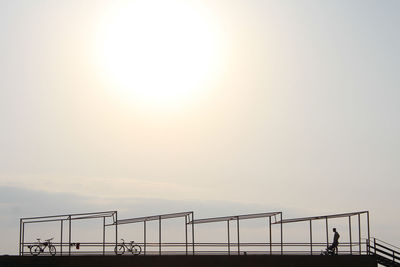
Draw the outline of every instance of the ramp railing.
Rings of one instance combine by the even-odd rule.
[[[400,266],[400,248],[396,246],[392,245],[381,240],[376,238],[373,238],[367,242],[367,245],[369,253],[376,256],[378,263],[379,263],[385,266]]]

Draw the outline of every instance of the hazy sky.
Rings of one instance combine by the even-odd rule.
[[[399,1],[310,1],[231,1],[44,1],[0,0],[0,225],[1,229],[0,254],[17,252],[19,217],[110,209],[124,210],[123,218],[194,209],[198,217],[219,216],[250,212],[284,211],[284,217],[305,216],[367,210],[371,212],[371,231],[374,236],[398,245],[400,240],[398,198],[400,186],[400,74]]]

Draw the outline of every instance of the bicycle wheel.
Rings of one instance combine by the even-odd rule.
[[[133,245],[132,248],[132,254],[135,255],[139,255],[141,252],[141,246],[137,245]]]
[[[51,245],[49,247],[49,251],[51,255],[51,256],[55,256],[56,252],[56,250],[55,246]]]
[[[34,256],[36,256],[40,254],[41,252],[41,250],[39,246],[38,245],[34,245],[30,247],[30,253]]]
[[[114,250],[116,255],[123,255],[125,251],[125,247],[122,245],[116,245]]]

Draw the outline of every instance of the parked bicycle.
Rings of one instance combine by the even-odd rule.
[[[53,256],[56,254],[56,250],[55,246],[51,244],[51,240],[53,240],[53,238],[49,239],[46,239],[45,242],[41,242],[40,240],[42,239],[38,238],[37,237],[38,244],[36,245],[31,245],[27,247],[30,249],[30,253],[34,256],[36,256],[44,252],[45,249],[48,248],[50,254]]]
[[[122,255],[126,252],[125,251],[131,252],[134,255],[139,255],[141,252],[142,251],[141,246],[137,245],[134,241],[131,241],[130,244],[126,244],[123,238],[122,241],[122,243],[116,245],[114,250],[116,255]]]

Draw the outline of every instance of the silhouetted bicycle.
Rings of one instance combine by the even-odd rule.
[[[131,241],[130,244],[126,245],[124,239],[120,239],[122,240],[122,244],[118,244],[116,245],[114,250],[116,255],[122,255],[124,254],[126,250],[134,255],[139,255],[141,252],[141,246],[138,245],[133,242],[135,241]]]
[[[323,251],[322,250],[320,255],[325,255],[329,256],[338,255],[337,247],[334,248],[328,247]]]
[[[51,240],[53,240],[53,238],[45,240],[47,242],[40,242],[40,240],[42,239],[38,238],[38,245],[27,246],[30,250],[30,253],[34,256],[36,256],[44,252],[45,249],[48,248],[50,254],[53,256],[56,254],[56,250],[55,246],[51,244]]]

